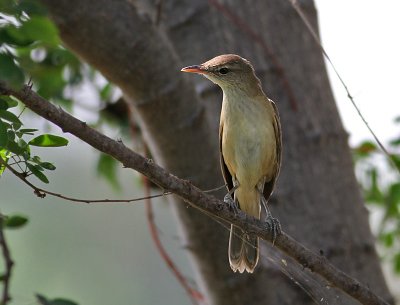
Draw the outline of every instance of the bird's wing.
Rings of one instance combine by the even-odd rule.
[[[268,102],[270,102],[272,106],[273,110],[273,126],[275,135],[276,143],[276,163],[274,168],[274,172],[273,176],[271,180],[266,182],[264,186],[264,197],[268,200],[271,195],[272,194],[277,177],[278,177],[281,165],[282,149],[282,137],[279,113],[275,103],[272,100],[268,99]]]
[[[223,126],[223,122],[220,123],[219,134],[219,140],[220,160],[220,164],[223,177],[228,189],[228,191],[232,189],[233,188],[233,184],[232,177],[224,160],[222,152],[222,144]]]

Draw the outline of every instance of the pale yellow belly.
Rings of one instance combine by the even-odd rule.
[[[275,137],[272,122],[269,122],[268,118],[265,117],[259,120],[254,120],[247,118],[241,118],[234,121],[228,119],[225,121],[222,138],[222,153],[226,164],[232,176],[236,177],[240,185],[248,187],[255,187],[261,179],[266,178],[267,182],[273,174],[276,151]]]

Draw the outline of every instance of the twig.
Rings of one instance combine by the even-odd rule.
[[[323,54],[329,63],[345,90],[347,94],[347,96],[351,102],[357,113],[373,137],[383,153],[384,153],[394,167],[400,175],[400,168],[396,164],[393,158],[379,139],[375,133],[372,129],[359,108],[350,92],[346,84],[336,68],[328,54],[322,44],[317,34],[308,19],[301,8],[297,0],[289,0],[293,7],[296,11],[302,20]]]
[[[157,165],[151,160],[147,159],[132,151],[122,143],[114,140],[100,133],[83,122],[50,103],[31,90],[28,86],[24,86],[22,90],[12,90],[0,82],[0,93],[11,95],[19,99],[34,112],[57,125],[65,132],[69,132],[103,153],[109,154],[125,166],[141,173],[154,183],[163,189],[172,192],[182,199],[201,211],[205,211],[240,228],[249,234],[253,234],[267,241],[272,241],[272,233],[264,222],[248,215],[239,210],[236,214],[229,210],[224,202],[203,192],[189,181],[178,178]],[[367,287],[335,267],[324,257],[314,253],[283,232],[275,239],[275,247],[286,253],[297,261],[304,267],[322,276],[333,286],[338,288],[365,305],[388,304]]]
[[[11,299],[9,293],[12,270],[14,263],[11,257],[11,256],[8,245],[6,241],[3,229],[4,223],[4,216],[0,214],[0,246],[2,251],[2,255],[4,260],[5,270],[4,274],[2,274],[3,289],[2,296],[0,304],[2,305],[6,305]]]
[[[47,195],[49,195],[63,199],[69,201],[80,203],[85,203],[89,204],[96,203],[128,203],[141,201],[149,199],[161,197],[172,194],[171,192],[165,191],[163,193],[147,196],[149,197],[141,197],[130,199],[80,199],[64,195],[40,188],[36,186],[32,183],[26,179],[26,175],[17,171],[9,164],[7,164],[0,156],[0,164],[6,167],[12,173],[26,184],[33,189],[36,196],[43,198]],[[214,192],[226,187],[226,184],[212,189],[202,191],[206,193]]]
[[[81,199],[70,197],[57,193],[40,188],[36,186],[30,182],[26,179],[24,174],[20,173],[14,169],[9,165],[0,157],[0,164],[4,165],[9,170],[16,176],[33,189],[36,196],[43,198],[47,195],[49,195],[63,199],[69,201],[81,203],[89,203],[87,204],[96,203],[128,203],[146,200],[147,199],[161,197],[171,194],[171,192],[164,192],[160,194],[152,195],[148,197],[141,197],[130,199],[99,199],[95,200],[85,199]]]

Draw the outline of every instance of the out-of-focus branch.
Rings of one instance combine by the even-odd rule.
[[[2,276],[1,282],[3,283],[3,289],[2,296],[0,302],[1,305],[6,305],[11,299],[10,295],[9,294],[11,274],[12,272],[12,268],[14,263],[11,257],[11,256],[8,245],[6,241],[3,229],[4,229],[4,217],[1,213],[0,216],[0,247],[1,249],[5,267],[4,272],[1,276]]]
[[[102,134],[90,127],[85,123],[70,115],[33,92],[29,86],[25,86],[20,90],[13,90],[0,81],[0,94],[11,95],[17,98],[30,109],[47,120],[52,122],[58,126],[65,132],[69,132],[98,150],[111,156],[122,163],[125,167],[133,169],[141,173],[165,191],[171,191],[193,207],[198,209],[213,217],[221,219],[241,228],[250,234],[256,235],[264,240],[271,241],[272,235],[267,225],[263,222],[240,211],[236,214],[231,211],[224,202],[203,192],[189,181],[178,178],[157,165],[150,159],[145,158],[132,151],[121,142],[112,139]],[[296,260],[304,267],[321,275],[333,286],[338,288],[365,305],[388,304],[376,295],[367,287],[338,269],[329,262],[325,257],[315,254],[283,232],[275,239],[275,246]]]

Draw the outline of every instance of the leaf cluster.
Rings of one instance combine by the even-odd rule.
[[[34,80],[35,88],[40,95],[46,98],[66,103],[70,102],[65,91],[66,86],[79,84],[82,80],[81,63],[70,51],[61,46],[57,28],[46,16],[46,10],[42,7],[38,1],[32,0],[3,0],[0,7],[0,79],[7,81],[7,83],[15,88],[20,87],[28,79]]]
[[[9,110],[17,106],[19,102],[15,99],[7,96],[0,96],[0,157],[5,164],[0,164],[0,176],[4,171],[7,164],[19,168],[20,174],[26,177],[33,175],[45,183],[50,183],[47,177],[44,173],[45,170],[55,170],[56,168],[52,163],[48,162],[42,161],[40,157],[31,153],[31,146],[44,147],[58,147],[68,145],[68,140],[59,136],[48,134],[40,134],[27,141],[27,137],[36,135],[37,129],[23,128],[23,124],[19,117]]]
[[[386,248],[385,257],[392,261],[394,270],[400,274],[400,181],[399,177],[400,161],[400,137],[396,137],[388,143],[388,149],[391,159],[383,158],[378,147],[373,142],[365,141],[353,149],[354,157],[356,165],[356,171],[364,194],[365,200],[369,205],[377,207],[383,212],[381,217],[377,233],[380,244]],[[400,116],[394,120],[400,126]]]

